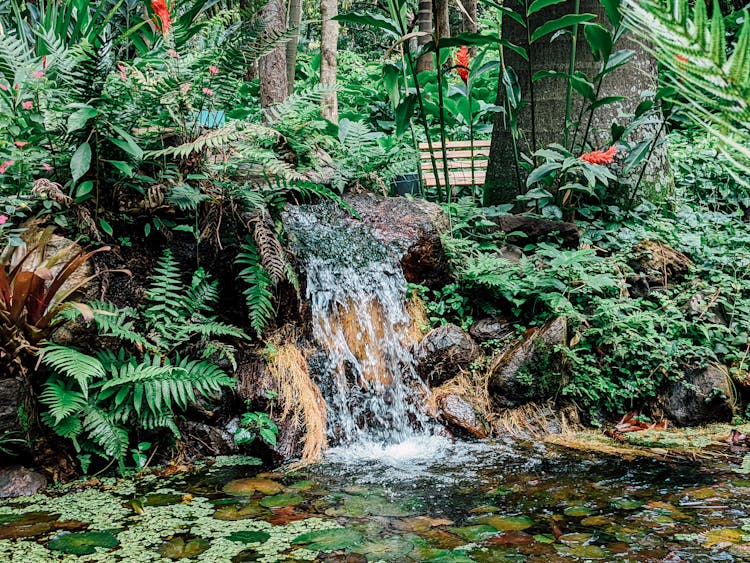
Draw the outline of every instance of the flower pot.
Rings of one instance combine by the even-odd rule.
[[[410,173],[406,174],[401,174],[394,177],[391,182],[393,194],[399,196],[412,195],[417,196],[421,195],[421,190],[419,174],[417,173]]]

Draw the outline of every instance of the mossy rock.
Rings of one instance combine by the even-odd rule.
[[[119,546],[119,539],[110,533],[106,532],[91,531],[92,532],[62,533],[51,540],[48,546],[50,550],[59,551],[63,553],[74,555],[87,555],[95,553],[98,547],[110,549]]]

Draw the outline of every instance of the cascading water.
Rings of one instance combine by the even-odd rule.
[[[313,336],[325,355],[323,370],[325,381],[321,386],[328,403],[328,432],[333,441],[384,446],[401,443],[431,434],[432,427],[423,409],[430,392],[415,373],[410,349],[414,342],[410,335],[411,319],[405,307],[407,284],[400,266],[383,245],[364,226],[354,223],[333,206],[318,205],[293,208],[286,216],[285,225],[293,240],[294,248],[306,271],[306,295],[311,307]]]

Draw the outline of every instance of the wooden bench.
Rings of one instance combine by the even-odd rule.
[[[446,146],[446,158],[448,166],[449,183],[452,188],[483,186],[485,181],[491,140],[475,140],[473,154],[474,175],[472,179],[472,153],[470,141],[447,141]],[[423,142],[419,144],[420,158],[420,165],[422,172],[423,188],[433,188],[437,186],[437,182],[432,164],[430,149],[427,142]],[[438,170],[438,177],[441,187],[445,187],[442,144],[438,141],[431,144]]]

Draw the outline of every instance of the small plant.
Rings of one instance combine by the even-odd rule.
[[[234,440],[239,445],[251,445],[258,437],[271,446],[276,446],[277,442],[277,437],[279,430],[276,424],[266,412],[247,412],[242,415],[240,426],[234,434]]]

